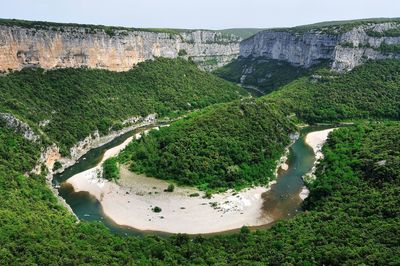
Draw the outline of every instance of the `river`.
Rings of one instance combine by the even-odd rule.
[[[310,171],[315,161],[315,156],[313,150],[305,142],[305,137],[307,133],[328,128],[330,126],[322,127],[320,126],[303,128],[300,133],[300,137],[290,148],[288,159],[289,169],[286,171],[279,170],[276,184],[272,185],[270,190],[262,195],[263,201],[262,213],[271,217],[276,221],[292,217],[301,212],[301,207],[302,199],[298,196],[304,185],[302,178],[303,175]],[[145,129],[146,128],[140,128],[117,137],[112,141],[100,147],[91,150],[79,159],[76,164],[68,168],[62,173],[55,175],[53,179],[53,185],[58,188],[60,194],[71,207],[73,211],[80,220],[89,221],[100,221],[114,233],[128,235],[140,235],[145,232],[118,225],[104,215],[101,205],[93,196],[86,192],[74,192],[73,187],[64,181],[76,174],[96,166],[101,160],[105,151],[122,143],[131,136]],[[257,227],[269,227],[272,223]]]

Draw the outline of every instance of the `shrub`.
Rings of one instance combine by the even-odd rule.
[[[163,190],[166,192],[173,192],[175,188],[176,187],[172,184],[169,184],[167,188],[168,189]]]
[[[103,164],[103,178],[107,179],[108,180],[115,180],[119,179],[120,175],[117,159],[114,157],[107,159]]]
[[[160,207],[156,206],[151,210],[156,213],[160,213],[162,210]]]
[[[388,44],[384,42],[380,45],[379,49],[381,52],[386,54],[391,53],[399,53],[400,51],[400,45],[396,44]]]
[[[204,198],[211,199],[212,197],[212,192],[210,191],[206,191],[206,193],[204,197]]]
[[[53,166],[53,172],[58,170],[58,169],[62,168],[62,164],[58,161],[56,161]]]
[[[187,51],[184,49],[180,49],[178,53],[178,56],[183,56],[187,55]]]

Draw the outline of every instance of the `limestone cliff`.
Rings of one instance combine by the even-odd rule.
[[[174,58],[180,56],[187,57],[198,63],[201,68],[209,70],[222,66],[238,56],[240,38],[235,36],[206,30],[182,31],[177,33],[161,32],[153,32],[149,30],[138,30],[118,28],[110,31],[82,26],[63,26],[65,25],[46,27],[26,27],[15,25],[0,25],[0,71],[19,70],[25,67],[40,67],[46,69],[73,67],[83,67],[107,69],[114,71],[125,71],[130,69],[138,63],[156,57],[163,57]]]
[[[330,60],[332,63],[332,69],[339,71],[349,70],[369,59],[376,60],[394,58],[400,58],[400,22],[372,22],[370,23],[359,23],[354,25],[347,25],[310,28],[293,28],[278,30],[269,30],[261,32],[241,42],[240,47],[240,56],[246,58],[259,58],[276,59],[286,61],[296,66],[308,67],[323,60]]]
[[[308,67],[323,59],[331,59],[335,46],[338,41],[338,36],[313,32],[309,32],[302,34],[298,34],[290,32],[278,31],[266,31],[257,34],[254,36],[242,42],[240,46],[240,56],[245,57],[262,57],[272,59],[283,60],[289,62],[294,65]]]

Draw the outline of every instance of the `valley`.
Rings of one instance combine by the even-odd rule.
[[[79,162],[65,172],[55,176],[53,182],[58,188],[61,183],[60,195],[65,198],[80,219],[97,220],[103,221],[112,231],[133,233],[138,231],[134,230],[128,231],[125,226],[129,226],[142,231],[158,231],[195,234],[202,233],[211,233],[242,228],[243,224],[260,227],[295,214],[300,210],[300,198],[299,194],[303,186],[302,178],[311,168],[315,159],[313,153],[304,142],[305,136],[293,143],[293,150],[290,154],[290,164],[289,168],[278,166],[277,173],[277,181],[271,181],[267,187],[255,187],[237,192],[229,191],[206,197],[204,192],[188,187],[177,187],[171,192],[165,191],[170,183],[130,172],[126,166],[120,165],[120,179],[115,183],[99,178],[100,167],[96,167],[84,170]],[[131,142],[133,138],[125,135],[114,142],[118,145],[103,152],[102,158],[83,155],[82,165],[93,165],[97,161],[101,160],[97,165],[101,167],[101,163]],[[311,145],[315,148],[323,143],[327,136],[315,139]],[[162,210],[159,214],[152,211],[153,206],[159,206]],[[82,192],[88,192],[91,196],[83,195]],[[305,129],[304,133],[316,129]],[[282,200],[281,195],[286,195]]]
[[[400,66],[398,46],[400,23],[399,19],[374,19],[322,23],[291,28],[207,30],[148,29],[25,21],[2,19],[0,25],[0,199],[0,265],[327,265],[395,265],[399,264],[400,170]],[[260,94],[250,94],[245,87],[254,89]]]

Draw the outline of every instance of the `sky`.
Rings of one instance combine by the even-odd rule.
[[[273,1],[269,0],[143,0],[139,1],[135,0],[0,0],[0,18],[11,18],[59,22],[112,25],[116,26],[164,28],[216,29],[233,28],[266,28],[295,26],[325,21],[380,17],[400,17],[400,0],[277,0]]]

